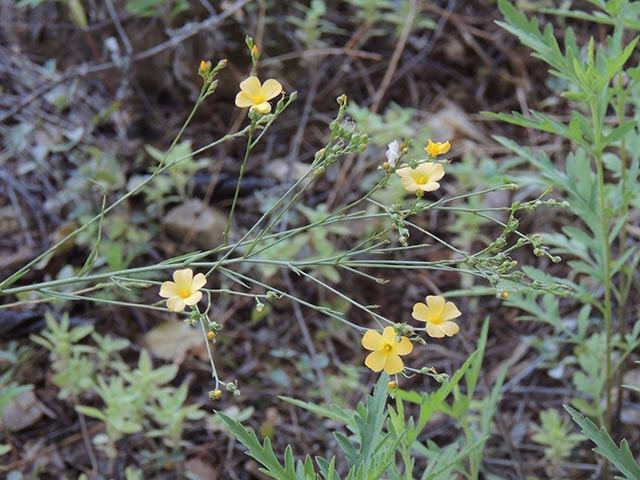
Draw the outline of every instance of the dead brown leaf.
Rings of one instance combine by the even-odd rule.
[[[151,352],[157,357],[173,361],[176,365],[181,365],[190,353],[204,360],[207,356],[205,340],[199,328],[190,327],[179,321],[168,321],[154,328],[147,333],[144,338],[144,342]]]

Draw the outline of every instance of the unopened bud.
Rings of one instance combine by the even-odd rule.
[[[201,60],[198,71],[198,74],[204,78],[207,75],[211,68],[211,62],[209,61]]]

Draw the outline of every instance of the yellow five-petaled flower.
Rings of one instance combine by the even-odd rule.
[[[240,83],[240,91],[237,95],[235,101],[236,106],[243,108],[249,107],[253,110],[255,110],[262,114],[267,114],[272,110],[269,101],[281,93],[283,89],[281,84],[274,79],[268,79],[262,84],[256,76],[251,76]]]
[[[413,345],[409,339],[405,336],[401,336],[399,341],[396,341],[396,336],[395,329],[390,326],[385,328],[382,334],[374,330],[368,330],[362,338],[362,345],[365,349],[373,351],[365,358],[365,365],[375,372],[378,372],[384,369],[387,374],[392,375],[401,372],[404,367],[403,361],[399,356],[408,354],[412,351]]]
[[[437,190],[441,186],[438,182],[445,174],[443,166],[439,163],[430,162],[426,162],[417,166],[416,168],[406,167],[396,170],[396,173],[400,176],[402,184],[406,190],[413,192],[420,190],[426,192]]]
[[[413,308],[412,317],[417,320],[426,322],[426,333],[432,337],[441,338],[445,336],[452,336],[459,332],[459,326],[451,320],[461,316],[461,313],[453,302],[446,302],[443,296],[426,296],[426,304],[420,302],[415,304]]]
[[[450,142],[439,142],[435,143],[429,138],[428,145],[423,149],[429,154],[434,157],[438,155],[444,154],[448,152],[450,148]]]
[[[173,281],[166,281],[162,283],[159,295],[164,298],[167,298],[167,308],[172,311],[177,312],[183,311],[187,305],[192,306],[198,303],[202,297],[202,292],[198,291],[206,284],[206,277],[201,272],[193,277],[193,271],[189,268],[175,271],[173,275]]]

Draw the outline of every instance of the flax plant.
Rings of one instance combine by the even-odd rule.
[[[394,375],[393,385],[398,386],[404,375],[423,374],[442,382],[448,377],[426,366],[414,367],[408,355],[430,337],[440,342],[468,327],[465,311],[441,296],[424,292],[416,299],[412,317],[410,310],[403,318],[390,318],[384,314],[384,306],[362,304],[340,281],[343,272],[368,282],[387,283],[384,273],[402,271],[411,274],[428,271],[449,271],[476,277],[487,284],[490,292],[501,300],[508,290],[520,288],[555,290],[556,284],[527,279],[510,255],[515,249],[528,248],[537,254],[551,256],[539,236],[518,232],[517,214],[545,205],[543,198],[494,209],[470,210],[457,206],[459,200],[493,191],[517,188],[511,184],[453,196],[432,196],[443,184],[456,180],[446,173],[450,143],[416,138],[426,146],[423,156],[410,157],[397,141],[390,143],[385,162],[378,167],[378,180],[370,189],[328,212],[318,207],[307,223],[288,224],[288,215],[333,165],[345,156],[362,154],[369,140],[347,116],[347,96],[339,96],[337,117],[330,123],[327,143],[316,153],[305,174],[296,181],[244,232],[231,239],[230,228],[237,207],[243,174],[253,152],[275,122],[296,98],[296,93],[284,94],[280,82],[272,78],[261,83],[257,70],[260,50],[247,38],[252,60],[251,75],[241,83],[235,104],[241,108],[249,107],[247,127],[197,149],[182,159],[169,156],[200,105],[217,89],[217,75],[227,62],[202,62],[197,70],[205,82],[194,107],[164,157],[150,175],[131,190],[104,206],[96,216],[0,283],[0,297],[15,299],[0,309],[31,302],[77,301],[150,309],[181,317],[189,325],[201,328],[210,363],[213,382],[208,397],[218,401],[226,392],[239,395],[238,382],[219,376],[211,346],[224,334],[223,325],[212,319],[212,310],[231,296],[253,298],[259,311],[283,298],[335,320],[362,335],[361,344],[369,353],[363,363],[375,372],[384,371],[372,398],[365,402],[368,410],[349,413],[349,423],[360,430],[360,447],[348,447],[345,439],[340,440],[350,462],[364,475],[373,464],[381,476],[393,466],[370,458],[378,442],[386,441],[381,429],[385,414],[387,374]],[[87,261],[78,274],[53,280],[18,284],[32,268],[90,225],[101,223],[113,210],[177,164],[222,143],[244,137],[246,144],[236,190],[221,244],[209,250],[190,252],[149,265],[116,270],[100,270],[93,261]],[[477,252],[465,251],[420,226],[420,218],[437,211],[472,213],[491,221],[502,231],[494,241]],[[344,248],[319,249],[318,255],[308,257],[298,251],[282,251],[280,247],[317,231],[348,232],[355,221],[371,225],[367,232]],[[295,276],[348,304],[346,311],[323,305],[271,280],[259,270],[266,266]],[[475,452],[487,439],[474,437],[468,418],[464,422],[468,446],[461,452],[450,449],[451,458],[431,463],[443,475],[451,470],[464,471],[464,457],[474,454],[467,478],[478,478],[481,463]],[[456,386],[468,368],[473,377],[466,376],[469,386],[476,383],[483,357],[479,352],[443,390],[441,402],[454,390],[461,406],[446,411],[461,423],[472,399],[460,395]],[[430,248],[427,242],[438,243],[452,252],[451,259],[428,261],[425,255],[415,255],[412,261],[402,255]],[[390,182],[398,182],[406,191],[390,205],[375,200],[375,194],[389,187]],[[157,302],[128,301],[100,293],[111,292],[129,295],[151,287]],[[269,445],[258,447],[249,433],[238,426],[233,433],[254,447],[268,450]],[[432,396],[410,396],[410,400],[421,405],[432,404]],[[330,479],[330,461],[320,462],[319,467]],[[510,215],[505,223],[493,217],[496,212]],[[397,423],[394,432],[396,445],[403,436]],[[483,351],[488,327],[486,323],[479,351]],[[487,413],[495,411],[497,392]],[[322,271],[339,272],[328,280]],[[406,479],[413,464],[407,456]],[[489,419],[484,419],[483,432],[489,432]],[[92,410],[96,418],[105,419],[105,414]],[[410,454],[413,445],[405,445],[405,456]],[[98,241],[89,258],[97,256]],[[314,466],[305,463],[304,470],[310,472]],[[309,353],[314,354],[312,341],[308,342]],[[221,282],[208,282],[213,275]],[[291,461],[283,469],[290,473]],[[386,454],[393,459],[394,448]],[[173,445],[178,438],[166,439]]]

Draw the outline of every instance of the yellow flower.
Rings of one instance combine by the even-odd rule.
[[[438,182],[445,174],[443,166],[439,163],[427,162],[419,165],[415,168],[408,167],[400,168],[396,172],[401,178],[402,184],[407,191],[414,192],[420,190],[427,192],[436,190],[441,186]]]
[[[159,295],[164,298],[168,298],[167,303],[168,309],[175,312],[180,312],[184,310],[187,305],[192,306],[199,302],[202,297],[202,292],[198,291],[206,284],[206,277],[201,272],[193,277],[193,271],[189,268],[174,272],[173,277],[174,282],[168,281],[162,283]]]
[[[426,304],[422,303],[416,303],[413,308],[412,317],[417,320],[426,322],[426,333],[432,337],[441,338],[445,336],[452,336],[459,332],[459,326],[451,320],[461,316],[461,313],[453,302],[446,302],[443,296],[426,296]]]
[[[439,142],[435,143],[430,139],[429,139],[427,147],[424,148],[426,152],[435,157],[436,155],[444,154],[448,152],[450,148],[450,142]]]
[[[235,101],[236,106],[243,108],[250,107],[262,114],[270,113],[271,107],[269,100],[275,97],[281,93],[283,89],[280,83],[273,79],[268,79],[262,85],[257,77],[251,76],[240,83],[240,91],[237,95]]]
[[[378,332],[374,330],[368,330],[362,338],[362,345],[365,349],[373,351],[365,358],[365,365],[376,373],[383,370],[390,375],[398,373],[402,371],[404,366],[400,356],[408,354],[412,351],[413,345],[407,337],[401,336],[400,341],[396,341],[396,334],[394,328],[389,326],[385,328],[382,335]]]

